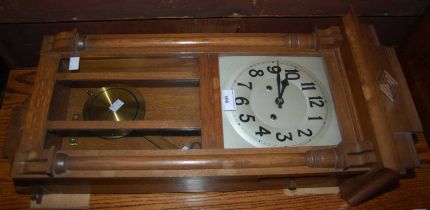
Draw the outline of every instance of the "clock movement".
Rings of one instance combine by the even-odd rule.
[[[29,102],[19,138],[8,141],[19,141],[13,160],[12,175],[17,191],[21,193],[31,193],[38,201],[45,193],[134,193],[223,191],[295,188],[339,187],[341,196],[351,205],[356,205],[380,193],[407,172],[419,165],[413,137],[421,128],[412,99],[393,49],[380,46],[372,26],[360,24],[351,11],[341,19],[342,24],[306,33],[272,34],[268,33],[180,34],[87,35],[72,31],[44,37],[34,90]]]

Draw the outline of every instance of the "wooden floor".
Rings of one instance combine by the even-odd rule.
[[[298,196],[286,196],[283,190],[266,190],[262,191],[244,191],[224,193],[211,192],[209,193],[175,193],[119,195],[91,195],[91,209],[125,209],[129,210],[136,209],[344,209],[349,207],[338,195]],[[415,178],[410,178],[401,180],[399,187],[394,190],[384,194],[357,207],[357,209],[413,209],[426,208],[430,209],[430,153],[426,145],[423,137],[419,137],[419,141],[417,145],[421,160],[421,168],[416,170]],[[0,112],[0,151],[1,151],[7,128],[13,108],[19,106],[27,97],[31,93],[35,72],[32,70],[15,70],[10,73],[8,85],[1,111]],[[19,195],[14,192],[13,184],[9,175],[10,171],[9,162],[5,159],[0,159],[0,209],[29,209],[29,195]]]

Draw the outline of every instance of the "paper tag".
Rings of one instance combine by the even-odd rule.
[[[79,67],[80,57],[70,57],[69,62],[69,71],[74,71],[79,70]]]
[[[108,108],[113,112],[115,112],[119,110],[124,104],[124,102],[123,102],[119,99],[118,99]]]
[[[222,90],[222,98],[223,110],[226,111],[235,111],[236,109],[235,99],[235,95],[234,90]]]

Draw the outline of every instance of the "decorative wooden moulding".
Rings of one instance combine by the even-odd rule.
[[[351,11],[343,19],[343,25],[322,29],[316,29],[314,33],[266,34],[176,34],[144,35],[83,35],[73,31],[45,37],[43,44],[34,90],[29,102],[20,139],[9,139],[9,141],[20,141],[14,157],[12,175],[19,192],[40,194],[47,193],[130,193],[223,191],[307,187],[340,186],[342,197],[352,205],[356,205],[370,198],[397,180],[407,170],[418,166],[412,134],[421,131],[421,126],[398,62],[392,49],[380,46],[372,26],[360,25]],[[219,68],[218,59],[220,55],[276,55],[321,56],[324,60],[342,138],[341,144],[331,146],[306,146],[273,148],[224,149]],[[142,94],[145,101],[146,110],[144,119],[131,121],[83,121],[81,114],[89,90],[111,85],[124,85],[132,87]],[[134,134],[115,140],[100,139],[94,133],[111,130],[132,130]],[[71,57],[80,57],[79,70],[72,72],[68,70]],[[185,145],[201,145],[199,149],[180,149]]]

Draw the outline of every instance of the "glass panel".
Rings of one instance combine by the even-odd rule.
[[[198,60],[195,56],[181,57],[166,57],[155,56],[140,58],[80,58],[78,71],[68,71],[70,59],[63,59],[59,65],[56,84],[51,103],[47,126],[46,147],[54,145],[61,145],[62,149],[175,149],[198,147],[201,141],[200,130],[200,107],[198,73]],[[133,122],[128,124],[120,124],[123,122]]]
[[[310,56],[221,56],[219,60],[223,110],[224,148],[280,147],[336,145],[340,142],[341,136],[326,74],[326,67],[322,57]]]

